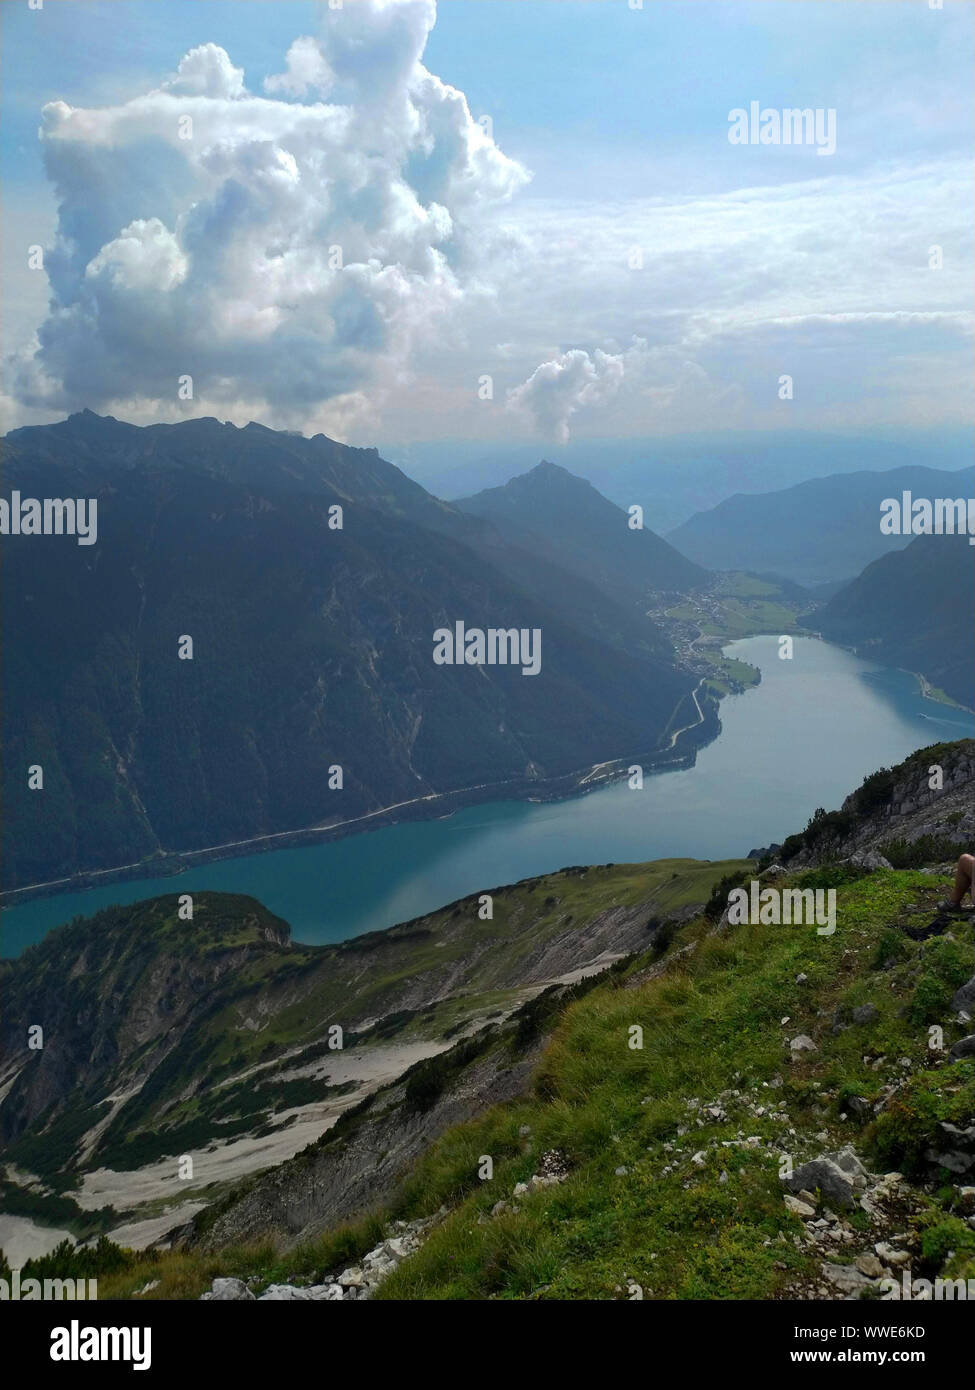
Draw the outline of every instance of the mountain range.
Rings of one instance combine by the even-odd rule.
[[[971,425],[962,427],[909,429],[903,427],[884,435],[849,436],[799,429],[701,431],[682,435],[615,438],[571,438],[566,444],[547,444],[549,459],[588,480],[606,497],[624,509],[637,502],[653,513],[652,526],[665,536],[699,512],[707,511],[732,494],[763,494],[827,475],[922,466],[950,472],[967,466],[972,456],[973,434]],[[467,439],[438,439],[404,446],[390,442],[382,451],[438,496],[451,499],[496,487],[537,463],[536,444],[500,441],[490,446]]]
[[[436,499],[373,451],[210,418],[141,428],[83,411],[58,424],[15,430],[3,442],[4,487],[28,497],[89,497],[98,501],[98,543],[81,547],[72,536],[6,536],[3,548],[3,787],[7,824],[2,860],[4,889],[306,827],[333,825],[385,807],[475,788],[480,795],[524,793],[608,759],[651,756],[696,682],[628,589],[614,598],[597,564],[573,564],[570,546],[540,545],[512,522],[478,517]],[[541,673],[527,678],[516,665],[435,665],[433,633],[461,621],[469,628],[539,629],[543,644]],[[626,531],[626,515],[618,511],[619,543],[655,556],[644,577],[670,585],[700,573],[654,536]],[[543,469],[544,512],[563,518],[575,503],[579,480]],[[30,768],[42,768],[43,788],[28,786]]]
[[[829,640],[854,647],[858,654],[885,664],[920,673],[933,685],[967,708],[975,708],[975,651],[971,638],[972,614],[975,609],[975,549],[965,535],[916,536],[907,546],[876,560],[808,620]]]
[[[686,556],[713,569],[744,569],[783,576],[807,587],[854,579],[873,560],[908,545],[912,537],[883,535],[880,529],[882,500],[910,491],[917,497],[938,498],[968,497],[971,489],[971,468],[955,472],[911,465],[882,472],[853,472],[812,479],[775,492],[727,497],[710,510],[699,513],[668,534],[667,539]]]
[[[652,591],[671,590],[683,593],[705,582],[707,569],[686,559],[679,551],[641,524],[630,530],[628,514],[600,494],[591,483],[544,459],[537,467],[499,487],[488,489],[453,503],[462,513],[490,521],[516,545],[584,578],[615,598],[626,594],[639,603]]]

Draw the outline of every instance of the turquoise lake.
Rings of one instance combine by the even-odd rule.
[[[793,660],[779,660],[777,637],[761,636],[730,643],[725,651],[762,669],[762,684],[721,702],[721,736],[698,753],[695,767],[646,777],[642,790],[631,790],[625,782],[561,802],[500,801],[467,808],[443,819],[401,824],[323,844],[216,861],[175,876],[130,881],[26,902],[2,913],[2,955],[13,956],[71,917],[161,894],[215,889],[253,895],[290,923],[297,941],[320,943],[336,941],[414,917],[468,894],[573,864],[640,861],[665,857],[734,858],[803,828],[816,807],[834,808],[869,773],[933,742],[975,736],[975,716],[923,699],[913,676],[864,661],[843,650],[811,638],[796,638]]]

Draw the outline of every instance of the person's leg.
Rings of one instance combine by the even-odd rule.
[[[972,894],[973,880],[973,866],[975,866],[975,859],[972,854],[963,854],[959,859],[956,871],[953,894],[951,900],[954,905],[960,906],[967,892]],[[975,893],[972,900],[975,901]]]

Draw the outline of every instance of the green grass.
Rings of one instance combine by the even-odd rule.
[[[719,636],[732,640],[765,633],[793,633],[797,631],[796,608],[773,600],[761,599],[741,599],[730,597],[721,601],[719,619],[705,618],[701,624],[704,634]]]
[[[157,1036],[132,1049],[126,1060],[131,1070],[154,1060],[143,1086],[111,1117],[85,1167],[131,1170],[171,1156],[281,1125],[284,1110],[334,1099],[347,1089],[329,1081],[327,1027],[335,1020],[374,1018],[379,1022],[356,1033],[346,1029],[346,1048],[425,1042],[453,1043],[471,1022],[504,1016],[523,1001],[525,965],[550,941],[585,925],[608,908],[646,906],[647,920],[707,899],[715,880],[746,862],[669,859],[646,864],[577,867],[493,889],[494,920],[480,921],[476,894],[410,923],[333,947],[282,946],[262,940],[261,929],[284,925],[253,899],[198,893],[194,922],[179,921],[175,895],[78,920],[26,954],[14,967],[39,989],[70,951],[86,953],[94,968],[70,983],[78,1010],[98,1011],[98,991],[151,989],[151,973],[168,954],[201,965],[212,952],[235,951],[234,964],[195,1004],[181,1043],[163,1056]],[[92,1103],[116,1082],[99,1077],[90,1096],[78,1090],[60,1114],[47,1114],[5,1151],[5,1157],[53,1183],[76,1176],[83,1137],[106,1115],[104,1103]],[[450,997],[418,1009],[403,1009],[399,1002],[426,970],[437,978],[451,968],[458,983]],[[288,1049],[301,1051],[283,1065],[288,1069],[317,1059],[322,1075],[281,1080],[281,1055]]]
[[[833,873],[838,899],[837,931],[820,937],[813,928],[745,926],[714,933],[712,921],[698,917],[674,935],[668,954],[692,947],[653,978],[653,951],[623,963],[563,1010],[528,1095],[449,1131],[416,1163],[391,1204],[301,1250],[281,1253],[268,1246],[143,1257],[105,1283],[104,1296],[127,1296],[151,1278],[161,1280],[152,1297],[198,1297],[214,1274],[309,1279],[358,1256],[379,1238],[385,1219],[428,1216],[446,1204],[451,1214],[374,1295],[381,1299],[607,1299],[627,1297],[627,1279],[638,1281],[648,1298],[777,1298],[794,1280],[817,1275],[819,1259],[793,1243],[803,1227],[784,1207],[777,1165],[785,1152],[797,1163],[853,1140],[872,1168],[914,1173],[941,1120],[961,1121],[975,1113],[975,1062],[933,1065],[927,1034],[932,1019],[943,1027],[945,1049],[962,1032],[947,1009],[952,991],[974,968],[970,929],[916,944],[901,928],[926,917],[944,886],[918,872],[884,871],[857,878]],[[952,1206],[953,1187],[917,1188],[919,1269],[959,1277],[975,1276],[973,1245]],[[609,881],[618,901],[646,886],[646,866],[606,866],[575,875],[573,909],[591,911]],[[492,1206],[538,1170],[541,1153],[559,1149],[571,1165],[566,1182],[517,1199],[517,1209],[490,1217]],[[885,1082],[904,1079],[903,1058],[916,1069],[877,1121],[863,1131],[843,1117],[850,1095],[876,1100]],[[660,898],[679,899],[705,867],[675,860],[676,881],[653,865]],[[722,1101],[727,1117],[698,1125],[687,1101],[710,1103],[729,1090],[741,1095]],[[801,1031],[815,1038],[818,1050],[792,1062],[787,1041]],[[832,1028],[864,1002],[878,1010],[873,1023]],[[734,1145],[709,1151],[702,1167],[691,1162],[695,1151],[724,1142]],[[643,1028],[643,1049],[628,1046],[633,1024]],[[478,1177],[484,1155],[493,1158],[493,1178]],[[711,865],[709,882],[736,866]],[[739,1143],[758,1135],[760,1147]],[[820,882],[815,873],[795,882]]]
[[[533,1098],[496,1111],[446,1136],[419,1165],[406,1191],[410,1211],[434,1210],[444,1200],[456,1209],[419,1253],[381,1286],[380,1299],[609,1298],[632,1278],[661,1298],[774,1298],[795,1274],[815,1273],[808,1256],[791,1242],[801,1227],[784,1209],[775,1155],[789,1151],[797,1162],[851,1138],[850,1124],[839,1119],[842,1099],[855,1092],[873,1097],[889,1070],[875,1071],[871,1062],[885,1056],[895,1072],[903,1056],[923,1067],[928,1060],[926,1030],[906,1007],[926,979],[945,986],[972,969],[971,942],[908,943],[894,970],[876,964],[878,939],[933,887],[928,876],[884,873],[839,887],[840,917],[835,937],[817,937],[804,928],[743,927],[717,936],[703,936],[700,923],[675,943],[700,942],[686,965],[631,991],[622,976],[570,1007],[539,1071]],[[902,1102],[862,1139],[878,1161],[901,1158],[929,1141],[933,1122],[975,1111],[975,1064],[967,1062],[920,1074]],[[761,1102],[781,1095],[790,1125],[729,1111],[729,1120],[677,1136],[690,1096],[708,1102],[727,1089],[741,1089]],[[521,1211],[483,1220],[493,1204],[534,1171],[541,1151],[558,1147],[569,1157],[573,1173],[566,1183],[519,1200]],[[773,1148],[721,1150],[698,1169],[689,1158],[708,1141],[735,1140],[741,1130],[773,1141]],[[827,1025],[836,1011],[867,1002],[877,1005],[877,1021],[834,1034]],[[814,1036],[820,1049],[791,1064],[784,1043],[799,1031]],[[474,1175],[481,1154],[495,1158],[493,1181],[481,1184]],[[626,1046],[631,1024],[644,1027],[643,1051]],[[680,1145],[675,1172],[662,1174],[674,1157],[662,1145]],[[531,1153],[517,1134],[522,1124],[532,1127]],[[779,1075],[782,1087],[764,1088]]]

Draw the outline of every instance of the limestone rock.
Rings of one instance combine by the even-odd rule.
[[[849,1297],[856,1297],[862,1290],[871,1286],[872,1281],[855,1266],[837,1264],[825,1260],[821,1265],[822,1273],[831,1284]]]
[[[211,1290],[201,1296],[201,1301],[254,1301],[255,1296],[242,1280],[232,1277],[218,1277],[213,1280]]]
[[[837,1154],[824,1156],[802,1164],[783,1180],[791,1192],[796,1194],[805,1189],[812,1193],[818,1188],[826,1202],[838,1208],[848,1210],[856,1205],[855,1190],[862,1190],[866,1185],[864,1171],[851,1147],[847,1146]]]
[[[975,1014],[975,974],[974,976],[956,992],[952,1000],[952,1008],[958,1012],[964,1012],[970,1015]]]

